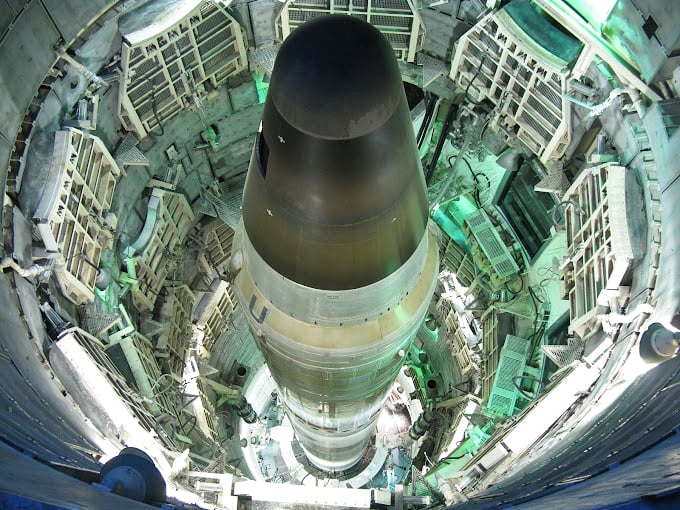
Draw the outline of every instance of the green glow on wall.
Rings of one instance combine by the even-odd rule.
[[[460,228],[446,212],[446,206],[443,207],[436,207],[432,216],[433,221],[451,238],[458,242],[466,240]]]
[[[265,76],[264,73],[257,72],[253,72],[252,75],[255,82],[256,87],[258,95],[258,101],[261,105],[265,102],[269,86],[269,83],[264,81]]]
[[[583,45],[580,41],[565,31],[554,26],[543,13],[542,9],[529,0],[514,0],[505,6],[505,11],[520,28],[526,34],[537,44],[564,62],[571,63],[575,61],[581,51]]]
[[[618,0],[600,0],[596,1],[588,0],[566,0],[566,3],[583,17],[588,23],[599,31],[600,31],[605,24],[617,1]]]
[[[466,238],[461,229],[463,223],[463,219],[466,215],[476,211],[477,207],[469,195],[464,195],[452,200],[435,205],[432,209],[431,215],[433,220],[446,234],[457,242],[461,246],[467,244]]]

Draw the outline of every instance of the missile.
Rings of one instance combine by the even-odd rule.
[[[393,49],[376,27],[348,15],[328,15],[302,24],[280,46],[272,74],[269,89],[244,188],[241,221],[233,239],[232,262],[235,294],[244,311],[256,343],[279,390],[283,405],[299,443],[311,463],[325,472],[339,472],[357,464],[370,441],[382,407],[402,365],[404,356],[424,317],[434,289],[438,267],[437,241],[428,225],[426,189],[403,85]]]

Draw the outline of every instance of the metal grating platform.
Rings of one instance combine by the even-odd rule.
[[[487,408],[503,416],[511,416],[514,412],[515,404],[519,395],[519,391],[515,385],[514,378],[521,376],[523,374],[530,345],[529,340],[507,334],[503,348],[501,349],[500,358],[493,385],[487,404]]]
[[[364,0],[287,0],[276,21],[277,38],[282,41],[289,36],[292,31],[306,21],[328,14],[347,14],[364,20],[370,23],[380,30],[392,46],[398,59],[414,63],[416,59],[416,52],[422,47],[425,33],[423,24],[415,6],[410,0],[384,0],[368,2]]]
[[[571,336],[568,341],[568,345],[545,345],[541,346],[542,352],[560,368],[568,365],[579,358],[582,354],[584,349],[584,342]]]
[[[596,316],[607,311],[611,299],[616,299],[622,291],[620,287],[636,256],[636,250],[631,235],[632,224],[628,215],[626,201],[632,198],[626,192],[626,181],[631,179],[630,173],[622,166],[612,163],[606,163],[585,170],[565,194],[563,200],[570,203],[565,210],[568,251],[568,258],[561,271],[564,282],[564,296],[569,298],[571,320],[569,330],[584,338],[598,330],[600,325]]]
[[[461,90],[466,90],[470,99],[477,102],[489,100],[495,104],[499,115],[491,127],[499,131],[507,141],[519,140],[544,163],[563,156],[571,139],[571,103],[562,99],[571,75],[570,64],[560,52],[562,45],[555,45],[553,49],[557,54],[551,53],[539,44],[550,34],[527,33],[504,8],[488,14],[458,41],[451,68],[450,77]],[[573,39],[575,49],[580,49],[579,43]],[[534,11],[533,17],[540,18]]]
[[[267,74],[271,75],[280,44],[276,43],[271,45],[249,50],[249,63],[253,66],[260,66]]]
[[[93,300],[95,284],[102,250],[111,248],[114,237],[103,221],[103,216],[110,208],[120,169],[99,138],[74,128],[68,128],[55,133],[54,151],[51,156],[49,184],[43,192],[33,218],[47,251],[58,255],[54,267],[57,280],[65,296],[74,303],[79,305]]]
[[[500,279],[505,279],[517,273],[519,269],[507,248],[502,242],[496,230],[486,214],[483,210],[479,210],[465,216],[464,220],[474,238],[487,258],[496,275]]]
[[[204,0],[179,21],[170,16],[156,15],[153,26],[143,27],[123,34],[123,44],[121,54],[122,77],[118,102],[118,111],[121,121],[126,129],[135,131],[141,139],[151,132],[162,130],[163,122],[172,118],[189,105],[196,105],[212,90],[216,90],[229,78],[247,68],[246,43],[240,26],[227,12],[222,2]]]

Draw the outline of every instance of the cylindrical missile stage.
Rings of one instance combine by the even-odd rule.
[[[425,315],[434,288],[438,266],[437,242],[428,228],[426,191],[407,102],[394,52],[385,37],[370,24],[346,15],[329,15],[303,24],[286,39],[278,52],[243,195],[243,218],[234,238],[232,256],[236,295],[244,310],[257,343],[280,390],[281,398],[298,440],[311,463],[328,472],[348,469],[360,460],[368,444],[383,403],[400,370],[405,352]]]

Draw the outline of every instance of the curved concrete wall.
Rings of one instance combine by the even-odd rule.
[[[15,448],[47,461],[94,470],[99,467],[85,451],[97,449],[92,431],[74,411],[72,400],[62,393],[41,365],[45,361],[39,348],[28,336],[39,338],[46,334],[42,326],[37,298],[32,287],[26,280],[11,273],[0,274],[0,344],[2,383],[0,398],[3,410],[0,417],[0,436]],[[96,14],[114,3],[101,0],[86,2],[75,0],[18,1],[6,0],[0,10],[0,144],[0,185],[5,189],[10,161],[19,159],[22,154],[13,152],[15,141],[18,135],[27,136],[32,126],[24,117],[56,59],[54,47],[64,41],[72,41]],[[11,209],[2,207],[2,217]],[[4,229],[0,234],[0,242],[4,242]]]
[[[29,125],[21,127],[27,111],[40,85],[45,79],[56,59],[54,48],[59,43],[70,44],[83,29],[91,24],[98,13],[102,13],[118,2],[95,0],[84,2],[76,0],[31,0],[22,2],[18,0],[6,0],[5,5],[0,11],[0,28],[2,32],[0,44],[0,183],[4,189],[7,178],[7,172],[10,159],[18,159],[22,154],[12,154],[15,140],[20,131],[31,129]]]

